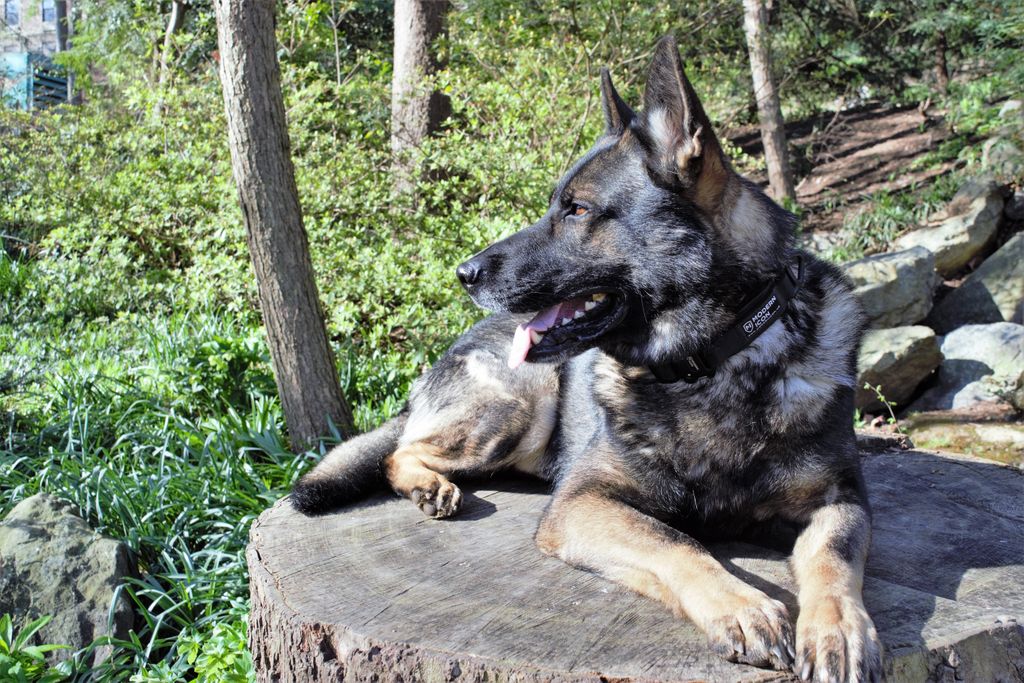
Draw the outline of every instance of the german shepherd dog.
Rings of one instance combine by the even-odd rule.
[[[458,512],[462,493],[449,477],[516,469],[549,479],[555,489],[534,537],[540,550],[662,602],[703,629],[713,650],[729,660],[793,671],[805,681],[877,681],[883,677],[881,644],[862,600],[862,579],[870,535],[870,518],[852,427],[855,356],[866,318],[838,269],[793,248],[795,219],[733,170],[684,71],[675,41],[667,36],[657,46],[639,114],[618,96],[605,69],[600,82],[607,131],[559,182],[540,221],[484,250],[457,267],[457,276],[476,304],[494,312],[462,336],[415,384],[405,408],[384,426],[339,445],[296,484],[290,500],[299,511],[316,515],[363,495],[384,480],[430,517],[445,518]],[[734,536],[779,520],[800,528],[791,557],[800,607],[794,630],[785,606],[728,572],[696,539]]]

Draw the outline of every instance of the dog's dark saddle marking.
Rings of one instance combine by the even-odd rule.
[[[779,277],[744,306],[737,316],[737,322],[717,337],[703,350],[680,359],[671,359],[663,363],[647,365],[649,369],[659,383],[673,383],[681,380],[692,384],[703,378],[713,376],[717,367],[729,358],[747,347],[775,322],[785,314],[789,303],[799,291],[804,277],[804,266],[798,255],[794,263],[784,268]]]

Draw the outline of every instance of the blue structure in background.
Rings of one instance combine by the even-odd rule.
[[[27,52],[0,52],[0,99],[4,105],[22,109],[31,109],[66,102],[68,98],[67,78],[53,64],[46,56]]]

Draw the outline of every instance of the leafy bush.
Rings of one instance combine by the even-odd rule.
[[[0,618],[0,680],[16,683],[57,683],[66,679],[69,674],[62,668],[49,666],[45,658],[46,654],[55,650],[67,648],[63,645],[53,644],[34,645],[30,644],[34,636],[52,619],[47,615],[28,623],[15,633],[13,618],[8,614],[2,614]]]

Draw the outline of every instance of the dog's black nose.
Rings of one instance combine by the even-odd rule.
[[[472,259],[459,265],[456,269],[456,275],[463,286],[467,288],[471,287],[477,283],[481,275],[482,269],[477,259]]]

